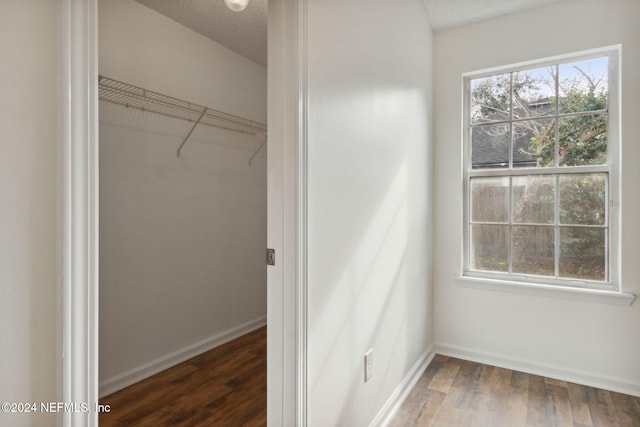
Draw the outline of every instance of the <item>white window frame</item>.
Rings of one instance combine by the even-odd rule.
[[[537,290],[542,292],[564,290],[566,295],[574,295],[581,290],[598,294],[609,294],[614,293],[623,295],[625,303],[629,304],[634,300],[631,294],[623,294],[620,281],[619,249],[620,243],[619,227],[620,211],[620,85],[620,63],[621,45],[616,45],[596,49],[477,71],[463,74],[463,204],[462,281],[491,288],[501,287],[510,290]],[[558,176],[560,174],[599,172],[606,173],[608,177],[607,195],[608,201],[607,216],[605,226],[608,225],[608,238],[606,242],[606,281],[593,281],[577,279],[562,279],[522,274],[471,270],[471,242],[470,235],[471,225],[470,181],[472,177],[493,176],[511,177],[515,176],[540,175]],[[545,168],[513,168],[511,164],[508,169],[472,169],[471,144],[471,119],[470,108],[471,80],[501,74],[601,57],[608,57],[607,161],[605,165]]]

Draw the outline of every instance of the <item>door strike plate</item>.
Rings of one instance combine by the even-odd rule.
[[[268,248],[267,250],[266,248],[266,264],[269,265],[275,265],[275,249]]]

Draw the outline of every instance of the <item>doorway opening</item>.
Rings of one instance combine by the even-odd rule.
[[[306,215],[304,173],[306,138],[306,106],[305,84],[305,25],[306,1],[295,2],[271,0],[269,6],[269,93],[268,212],[268,243],[276,252],[276,264],[267,268],[268,294],[268,386],[267,400],[269,425],[306,425],[306,336],[305,225]],[[60,279],[58,304],[61,327],[58,340],[60,358],[59,373],[59,395],[61,401],[97,403],[99,399],[98,350],[99,235],[98,224],[99,172],[98,121],[98,0],[77,1],[67,0],[60,3],[60,79],[59,154],[60,246],[59,259]],[[95,411],[60,414],[62,426],[98,426],[98,415]],[[154,76],[154,69],[148,69],[147,79]],[[107,52],[119,54],[120,46]],[[136,18],[128,14],[123,22]],[[140,51],[142,57],[150,52]],[[122,46],[130,42],[124,38]],[[125,69],[133,64],[124,63]]]
[[[100,235],[99,265],[99,387],[100,403],[111,411],[100,414],[101,425],[152,421],[163,424],[187,415],[206,423],[221,415],[245,417],[252,413],[266,423],[266,348],[267,274],[264,253],[267,243],[267,67],[232,50],[197,29],[208,15],[218,27],[231,21],[241,28],[256,14],[262,17],[266,39],[266,1],[252,0],[244,12],[230,12],[222,2],[200,2],[193,11],[162,0],[98,0],[99,183]],[[246,399],[249,388],[257,391]]]

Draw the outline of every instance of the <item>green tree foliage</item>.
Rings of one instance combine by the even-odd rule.
[[[559,218],[560,224],[570,224],[592,226],[601,226],[605,224],[606,201],[606,174],[571,174],[560,176],[560,203]],[[561,253],[565,262],[561,264],[561,268],[566,265],[564,274],[573,277],[600,280],[604,280],[605,242],[604,229],[596,227],[569,227],[561,229]]]

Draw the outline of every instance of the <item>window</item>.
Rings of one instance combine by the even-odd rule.
[[[613,212],[617,185],[618,137],[616,79],[618,50],[612,49],[511,67],[488,73],[476,73],[465,76],[465,125],[464,140],[465,210],[464,275],[554,285],[612,289],[616,279],[614,270],[616,221]]]

